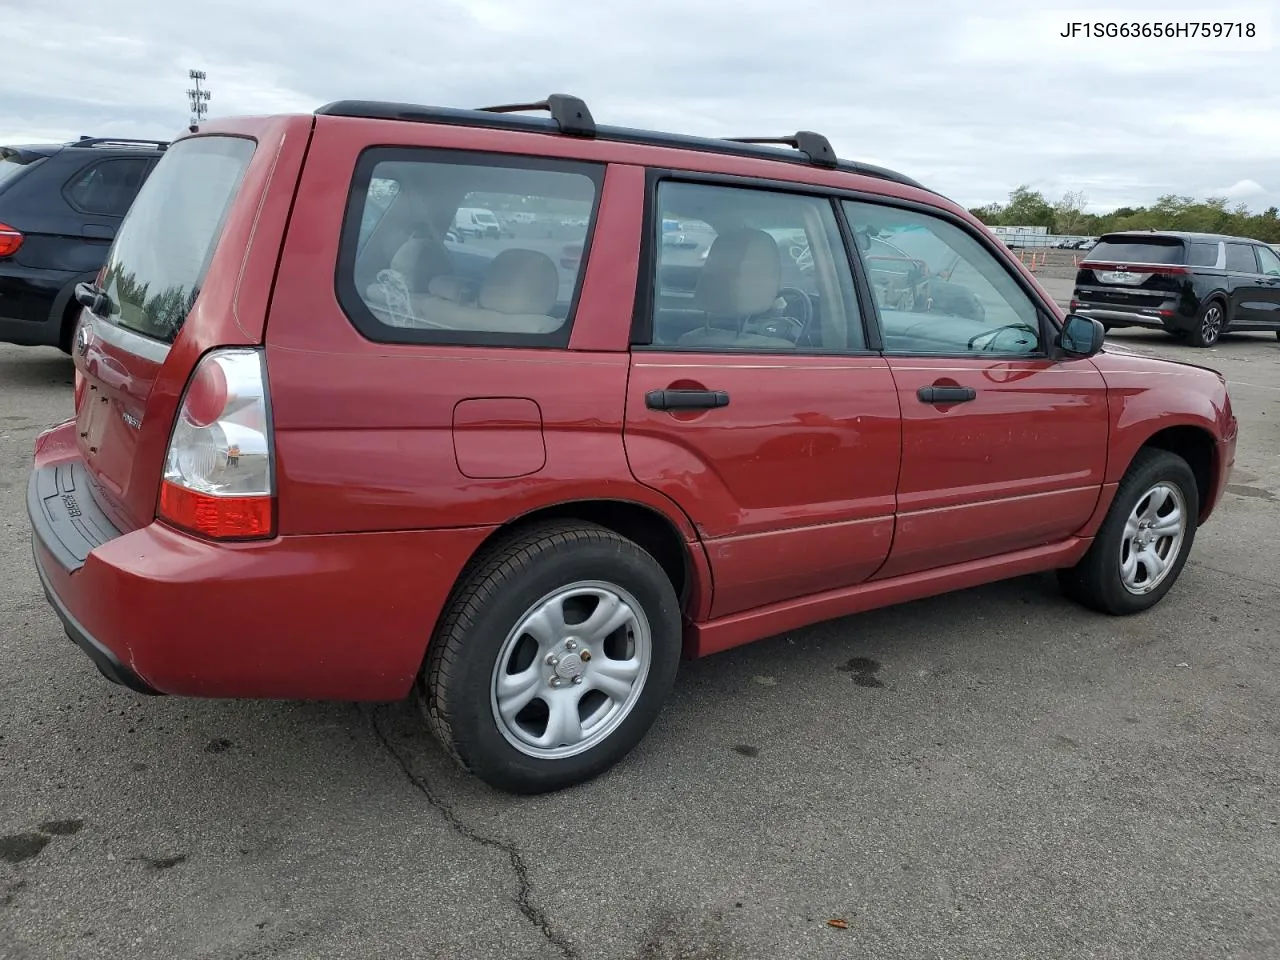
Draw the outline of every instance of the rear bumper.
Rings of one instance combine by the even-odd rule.
[[[36,346],[58,346],[61,333],[61,312],[57,309],[64,286],[77,275],[60,271],[41,271],[19,267],[11,263],[0,263],[0,342]]]
[[[1177,312],[1162,316],[1157,309],[1139,311],[1115,309],[1082,302],[1073,312],[1082,316],[1095,319],[1110,327],[1127,327],[1131,326],[1182,331],[1191,329],[1192,319]],[[1173,309],[1167,305],[1159,308],[1168,311]]]
[[[40,437],[28,493],[34,557],[47,597],[68,633],[108,678],[141,692],[214,697],[361,700],[393,700],[410,692],[438,617],[459,572],[491,528],[288,537],[254,543],[218,544],[195,539],[155,522],[128,532],[101,528],[78,490],[64,491],[86,475],[75,459],[73,442],[58,433],[75,432],[71,423]]]

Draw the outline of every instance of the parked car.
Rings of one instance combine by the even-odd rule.
[[[100,277],[78,288],[84,313],[74,339],[75,417],[37,437],[27,497],[38,575],[67,632],[109,678],[146,694],[385,701],[414,695],[438,738],[466,769],[505,791],[560,789],[608,770],[642,739],[672,688],[681,656],[700,657],[829,618],[1015,576],[1056,570],[1067,594],[1108,615],[1139,614],[1171,590],[1233,467],[1237,427],[1223,376],[1104,346],[1098,320],[1061,314],[1017,260],[966,210],[896,172],[836,158],[825,138],[802,132],[778,147],[597,126],[582,101],[557,95],[542,105],[551,118],[361,102],[334,102],[311,115],[217,120],[171,145],[122,225]],[[465,252],[443,243],[460,198],[482,192],[512,208],[584,205],[583,254],[558,265],[559,242],[520,238]],[[983,308],[978,318],[922,285],[885,299],[867,280],[872,237],[882,252],[951,250],[950,280]],[[713,247],[706,261],[660,244],[662,220],[704,223]],[[397,185],[377,223],[363,216],[373,180]],[[774,239],[804,235],[804,266]]]
[[[0,343],[59,346],[66,351],[79,307],[73,295],[77,283],[94,280],[122,218],[166,146],[164,142],[85,137],[72,143],[0,147]]]
[[[481,208],[470,208],[464,207],[457,210],[453,226],[454,231],[461,236],[497,238],[501,237],[504,231],[496,216],[489,210]]]
[[[1161,329],[1199,348],[1216,345],[1223,331],[1275,331],[1280,338],[1280,257],[1267,244],[1245,238],[1193,233],[1143,231],[1105,234],[1079,266],[1070,308],[1081,315],[1100,320],[1108,329],[1135,326]]]

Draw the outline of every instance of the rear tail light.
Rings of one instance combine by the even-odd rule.
[[[160,493],[158,519],[212,539],[264,539],[274,535],[274,452],[263,354],[256,349],[230,348],[212,351],[202,359],[189,380],[171,436]]]
[[[14,228],[0,221],[0,258],[9,257],[18,251],[24,240],[23,234]]]

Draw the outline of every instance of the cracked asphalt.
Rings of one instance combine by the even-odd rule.
[[[1233,485],[1173,593],[1152,613],[1123,621],[1092,615],[1059,598],[1051,577],[1030,577],[822,625],[684,666],[672,702],[640,750],[607,776],[568,793],[521,799],[495,793],[455,771],[409,705],[202,701],[139,697],[107,683],[61,633],[31,566],[23,493],[34,434],[71,412],[71,364],[57,352],[0,346],[0,956],[8,960],[489,958],[905,958],[1272,958],[1280,956],[1280,559],[1280,345],[1272,335],[1229,336],[1214,351],[1191,351],[1153,333],[1118,331],[1116,341],[1217,367],[1229,376],[1242,431]]]

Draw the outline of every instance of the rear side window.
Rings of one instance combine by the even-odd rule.
[[[1218,243],[1194,242],[1190,244],[1187,263],[1192,266],[1213,267],[1218,264],[1219,248]]]
[[[1103,238],[1092,249],[1087,259],[1094,262],[1155,264],[1183,264],[1185,255],[1182,241],[1175,238],[1137,238],[1123,237],[1121,238]]]
[[[255,148],[253,140],[223,136],[207,136],[182,140],[170,147],[143,186],[121,226],[107,260],[104,289],[112,303],[112,320],[121,326],[166,342],[173,342],[195,302],[225,222]]]
[[[97,162],[79,172],[64,188],[67,198],[76,209],[89,214],[114,217],[123,217],[142,186],[153,161],[146,158],[119,158]]]
[[[1234,243],[1226,243],[1226,267],[1227,271],[1255,274],[1259,271],[1252,245]]]
[[[338,300],[357,329],[371,341],[555,347],[567,344],[604,168],[591,164],[419,148],[372,148],[357,163],[343,229],[337,275]]]

